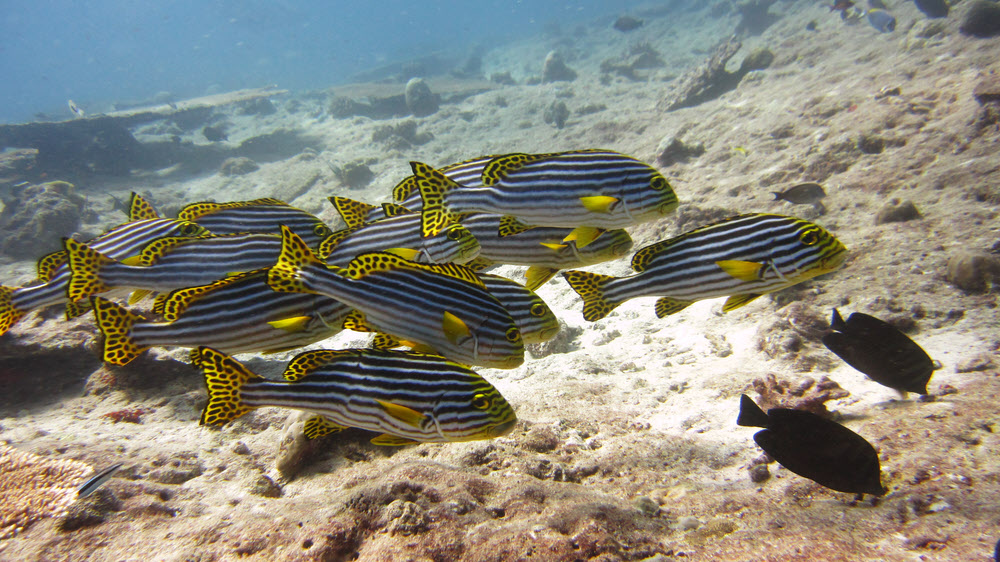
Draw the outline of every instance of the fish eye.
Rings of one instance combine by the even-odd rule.
[[[319,237],[324,238],[332,234],[332,230],[324,224],[316,224],[313,229],[314,234]]]
[[[520,338],[520,332],[516,327],[512,327],[506,331],[505,336],[508,341],[512,343],[517,342]]]
[[[546,312],[547,306],[542,303],[536,303],[531,306],[530,310],[530,314],[535,317],[539,317],[543,316]]]
[[[447,239],[451,241],[459,241],[462,237],[462,230],[457,227],[453,227],[448,230],[446,235]]]
[[[484,410],[488,409],[491,405],[491,401],[487,398],[486,394],[478,393],[473,397],[472,406],[477,409]]]
[[[654,190],[661,191],[667,188],[668,186],[666,179],[662,176],[657,174],[650,180],[650,185]]]
[[[803,233],[800,237],[800,241],[804,244],[810,246],[816,244],[819,240],[819,234],[814,230],[810,230]]]

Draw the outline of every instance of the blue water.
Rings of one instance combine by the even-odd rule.
[[[489,47],[541,32],[555,22],[562,26],[623,12],[640,2],[565,1],[443,0],[431,2],[380,0],[368,2],[265,0],[214,0],[135,1],[5,0],[0,18],[0,122],[21,122],[42,111],[58,119],[71,117],[65,102],[71,98],[84,108],[106,109],[111,102],[148,99],[160,92],[170,92],[176,100],[218,91],[273,84],[294,90],[322,88],[345,82],[351,74],[383,63],[404,60],[437,50],[467,50],[475,45]]]

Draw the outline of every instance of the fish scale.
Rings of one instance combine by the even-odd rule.
[[[341,427],[355,427],[383,433],[372,442],[386,444],[461,441],[497,437],[511,431],[516,420],[513,410],[496,389],[474,371],[438,356],[370,349],[333,351],[323,350],[301,354],[289,363],[285,375],[295,382],[266,381],[250,372],[234,360],[208,348],[200,348],[200,364],[205,373],[210,398],[202,417],[202,424],[222,424],[254,408],[270,406],[309,410],[323,416],[331,423]]]
[[[514,369],[523,362],[523,343],[511,315],[486,289],[471,270],[455,264],[426,265],[413,263],[387,253],[362,254],[353,260],[347,270],[331,269],[317,259],[300,238],[282,227],[284,244],[281,257],[269,274],[269,284],[275,291],[316,292],[338,300],[361,311],[370,328],[407,340],[427,345],[447,357],[464,363]],[[449,332],[448,314],[458,320],[467,334]]]
[[[746,214],[714,223],[639,250],[633,258],[632,267],[639,274],[629,277],[617,278],[576,271],[564,272],[565,279],[585,300],[584,318],[591,321],[602,318],[620,303],[641,296],[664,296],[656,304],[659,317],[677,312],[694,301],[721,296],[731,296],[723,311],[732,310],[763,294],[783,288],[838,268],[846,257],[846,248],[834,237],[817,225],[798,218],[764,214]]]
[[[123,259],[137,253],[146,245],[156,239],[171,236],[196,236],[206,233],[204,228],[189,221],[173,219],[148,219],[122,224],[86,243],[94,249],[114,259]],[[48,281],[38,285],[14,288],[0,287],[0,334],[4,333],[26,313],[36,308],[68,302],[67,287],[71,278],[71,271],[67,260],[54,268]],[[71,317],[77,313],[85,312],[86,308],[72,308],[67,310],[67,315]],[[51,254],[42,259],[54,261]]]

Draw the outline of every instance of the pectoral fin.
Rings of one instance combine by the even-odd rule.
[[[458,345],[458,342],[464,338],[471,337],[471,332],[466,323],[452,313],[445,311],[443,315],[442,328],[446,336],[453,344]]]
[[[327,435],[343,431],[347,427],[335,423],[323,416],[316,415],[310,418],[304,424],[303,432],[306,438],[312,440]]]
[[[394,418],[416,428],[421,427],[421,424],[426,417],[426,415],[419,412],[408,407],[386,401],[376,399],[376,401],[382,408],[385,412]]]
[[[575,241],[577,248],[584,248],[598,238],[603,233],[603,229],[591,227],[577,227],[570,232],[563,240],[564,242]]]
[[[371,444],[386,446],[403,446],[417,444],[418,442],[413,440],[388,434],[382,434],[370,440]]]
[[[723,305],[723,312],[728,312],[741,307],[763,295],[759,294],[744,294],[742,295],[734,295],[729,297]]]
[[[691,305],[694,301],[683,301],[667,297],[662,297],[655,302],[655,312],[658,318],[660,318],[677,313]]]
[[[580,200],[583,206],[589,211],[597,213],[610,213],[615,205],[619,202],[619,199],[611,196],[588,196],[586,197],[581,197]]]
[[[735,260],[722,260],[715,263],[728,274],[737,279],[748,282],[757,281],[762,279],[766,268],[766,264],[755,262]]]
[[[274,328],[287,331],[288,332],[299,332],[305,329],[312,317],[306,316],[298,316],[269,322],[267,323]]]

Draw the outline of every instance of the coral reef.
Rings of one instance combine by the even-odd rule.
[[[567,66],[562,55],[556,51],[552,51],[547,54],[543,64],[541,83],[547,83],[559,81],[571,81],[576,79],[577,73]]]
[[[57,517],[65,514],[69,506],[76,498],[76,489],[92,470],[87,464],[71,460],[52,460],[0,444],[0,540],[11,537],[41,519],[47,517]]]
[[[772,408],[785,408],[802,410],[826,417],[831,415],[825,403],[834,400],[838,400],[850,396],[850,392],[843,388],[837,383],[824,376],[817,381],[810,377],[805,377],[793,383],[785,379],[780,379],[773,373],[768,373],[764,378],[755,378],[752,382],[753,389],[758,395],[757,402],[760,407],[765,410]]]
[[[914,203],[909,200],[892,199],[881,208],[876,215],[874,223],[877,225],[896,222],[903,222],[920,219],[922,216]]]
[[[747,55],[739,69],[734,72],[726,71],[726,64],[742,48],[742,44],[736,37],[731,37],[717,46],[707,61],[697,68],[687,73],[677,81],[677,85],[672,88],[670,93],[659,102],[657,108],[663,111],[672,111],[687,107],[693,107],[716,98],[737,87],[742,79],[750,72],[767,68],[773,60],[774,56],[768,49],[758,49]]]
[[[407,83],[405,88],[404,95],[405,103],[408,110],[416,117],[425,117],[433,114],[439,109],[440,97],[432,93],[432,92],[426,81],[421,78],[411,78]]]
[[[570,112],[564,101],[558,100],[553,102],[547,107],[543,113],[543,119],[546,123],[551,124],[557,128],[560,129],[564,127],[569,116]]]
[[[1000,283],[1000,259],[990,254],[962,251],[950,256],[947,263],[946,280],[967,293],[980,293],[990,291]]]
[[[61,249],[61,239],[72,234],[79,228],[85,207],[85,198],[77,194],[73,184],[61,181],[54,181],[46,183],[26,186],[4,202],[4,207],[0,214],[0,252],[11,256],[33,258]]]

